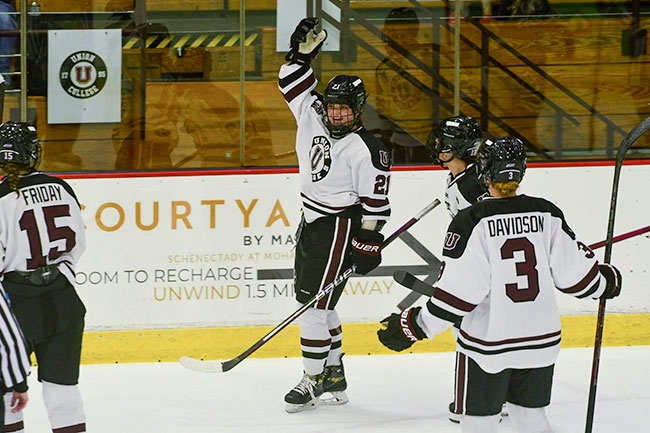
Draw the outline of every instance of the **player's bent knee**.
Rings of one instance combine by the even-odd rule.
[[[328,310],[319,309],[313,308],[308,308],[298,319],[298,321],[301,326],[313,326],[326,325],[328,316]]]
[[[508,403],[507,406],[509,415],[517,430],[521,432],[534,433],[554,433],[548,421],[544,407],[538,408],[529,408],[510,403]]]

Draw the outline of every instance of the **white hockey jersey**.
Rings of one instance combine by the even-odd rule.
[[[302,204],[305,220],[309,223],[323,216],[338,214],[355,205],[362,205],[362,220],[388,220],[390,215],[390,205],[388,197],[390,182],[390,156],[384,144],[362,127],[340,139],[332,138],[322,120],[324,109],[321,96],[314,91],[317,81],[310,66],[292,63],[282,65],[279,75],[279,87],[297,122],[296,151],[300,169],[300,183]]]
[[[1,277],[12,271],[26,272],[48,265],[56,265],[59,271],[74,285],[75,281],[74,273],[76,264],[86,247],[85,230],[81,214],[81,210],[75,194],[69,184],[61,179],[38,172],[21,177],[18,193],[10,189],[6,177],[0,184],[0,246],[3,253],[0,264]]]
[[[418,323],[430,338],[462,319],[456,350],[474,359],[487,373],[496,373],[508,368],[533,368],[553,365],[560,350],[561,329],[560,317],[555,297],[555,289],[580,298],[599,298],[604,291],[606,283],[600,272],[594,253],[584,244],[578,241],[566,222],[562,213],[555,205],[544,199],[522,195],[510,198],[487,198],[460,212],[449,225],[443,249],[444,262],[432,296],[418,317]]]
[[[482,181],[478,180],[476,164],[472,163],[467,166],[465,170],[454,177],[450,171],[447,176],[447,183],[445,193],[445,203],[449,213],[453,219],[459,211],[484,198],[490,196]]]

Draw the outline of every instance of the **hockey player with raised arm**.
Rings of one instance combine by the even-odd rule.
[[[85,312],[85,307],[75,289],[75,266],[85,248],[85,230],[79,203],[71,186],[63,180],[37,171],[41,155],[41,148],[35,128],[27,123],[8,121],[0,126],[0,168],[6,175],[0,184],[0,267],[2,282],[26,340],[28,353],[34,353],[38,366],[38,379],[42,384],[43,400],[53,432],[77,433],[86,431],[85,413],[78,384]],[[14,413],[9,410],[10,393],[5,395],[5,423],[7,432],[24,432],[23,412]]]
[[[388,197],[391,161],[386,147],[362,126],[361,115],[367,96],[363,81],[357,76],[339,75],[331,79],[322,96],[315,91],[317,81],[310,65],[327,36],[324,30],[316,31],[318,18],[304,18],[298,25],[290,38],[290,50],[279,72],[279,88],[297,121],[296,150],[299,165],[300,191],[303,215],[298,233],[294,271],[294,291],[298,303],[304,305],[345,270],[355,265],[357,274],[366,274],[381,264],[381,248],[384,237],[380,232],[391,211]],[[285,397],[287,412],[296,412],[317,407],[320,403],[343,404],[349,400],[345,392],[347,385],[342,362],[342,333],[341,322],[335,309],[346,283],[346,279],[299,317],[300,339],[304,370],[302,379]],[[322,393],[331,393],[330,399],[321,398]]]
[[[492,433],[497,432],[502,404],[506,402],[512,423],[520,433],[553,433],[544,411],[550,402],[554,364],[560,351],[561,323],[554,290],[580,298],[610,299],[620,295],[622,274],[612,265],[599,263],[590,247],[578,240],[568,225],[561,210],[548,200],[515,193],[526,170],[526,158],[522,143],[518,138],[500,137],[486,140],[479,149],[477,158],[478,172],[488,187],[491,196],[459,212],[449,225],[443,248],[444,261],[433,294],[424,307],[413,307],[387,317],[378,333],[380,342],[394,351],[403,351],[421,339],[434,337],[462,318],[460,333],[457,340],[456,403],[461,412],[461,429],[463,433]]]

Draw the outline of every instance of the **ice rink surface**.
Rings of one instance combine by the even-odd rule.
[[[290,415],[284,411],[283,397],[302,377],[302,364],[299,358],[273,359],[246,359],[229,372],[213,374],[191,372],[176,363],[83,365],[80,382],[88,419],[88,431],[92,433],[286,433],[360,433],[413,432],[460,433],[460,427],[447,420],[447,408],[452,396],[454,353],[351,356],[344,357],[350,402],[341,406],[322,406],[314,410]],[[633,346],[622,348],[605,347],[602,351],[593,433],[649,432],[646,412],[650,407],[650,346]],[[556,365],[552,401],[547,411],[552,426],[556,433],[584,433],[593,349],[563,349]],[[50,432],[34,370],[30,383],[30,402],[25,414],[26,432]],[[516,432],[507,418],[501,423],[499,433]]]

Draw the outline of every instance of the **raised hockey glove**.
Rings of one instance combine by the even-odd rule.
[[[394,351],[400,352],[411,347],[417,341],[426,338],[426,334],[416,322],[416,319],[420,312],[421,306],[404,309],[400,314],[394,313],[381,321],[383,328],[377,331],[379,341],[386,347]]]
[[[605,290],[601,296],[601,299],[610,299],[614,298],[620,294],[622,282],[622,278],[621,274],[617,268],[610,264],[599,264],[600,272],[603,276],[607,282]]]
[[[319,18],[304,18],[298,25],[290,37],[290,50],[285,59],[293,63],[306,64],[316,57],[323,43],[327,37],[327,33],[324,29],[317,33],[314,30],[319,22]]]
[[[364,275],[379,266],[382,260],[381,253],[384,237],[380,232],[364,229],[360,229],[357,235],[353,238],[351,243],[352,249],[351,257],[353,263],[356,267],[355,272],[358,274]]]

